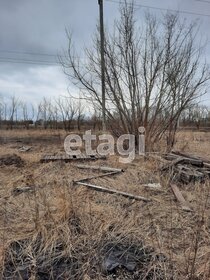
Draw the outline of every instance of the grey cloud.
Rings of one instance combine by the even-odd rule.
[[[12,58],[51,61],[54,61],[56,58],[44,56],[33,56],[14,53],[7,53],[1,52],[1,50],[13,50],[21,52],[56,54],[67,46],[67,42],[65,32],[65,28],[72,30],[77,49],[81,50],[84,44],[89,44],[93,34],[98,17],[98,0],[38,0],[34,1],[30,0],[0,0],[0,87],[0,91],[3,95],[10,94],[15,91],[21,95],[21,89],[24,89],[22,93],[24,97],[35,99],[39,99],[43,95],[50,95],[59,94],[59,87],[65,89],[68,85],[67,79],[63,75],[60,67],[24,64],[6,63],[1,62],[1,58]],[[164,8],[182,9],[202,13],[210,13],[210,4],[205,5],[192,0],[181,1],[181,0],[171,1],[164,0],[160,1],[151,0],[149,3],[145,0],[136,0],[136,4],[142,4],[156,6]],[[118,14],[118,5],[104,0],[104,13],[105,23],[111,28],[114,19]],[[201,18],[202,24],[202,28],[201,33],[210,37],[209,29],[210,17]],[[137,11],[137,17],[141,19],[145,9],[141,9]],[[208,60],[210,63],[210,43],[207,50]],[[193,16],[185,16],[189,19],[197,18]],[[162,11],[153,11],[161,15]],[[43,71],[43,78],[38,74]],[[6,90],[6,85],[11,88]],[[51,81],[54,74],[54,82]],[[26,88],[29,89],[26,96]],[[49,82],[46,78],[49,77]]]

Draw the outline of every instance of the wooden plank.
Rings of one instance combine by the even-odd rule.
[[[97,159],[96,158],[96,156],[94,155],[86,155],[87,158],[93,160]]]
[[[107,157],[98,155],[98,157],[86,156],[88,155],[83,154],[75,156],[73,155],[68,155],[64,154],[66,155],[44,155],[40,160],[41,163],[45,162],[56,161],[60,160],[68,162],[74,160],[90,160],[103,159],[107,159],[105,158]]]
[[[210,163],[204,162],[204,167],[205,167],[210,169]]]
[[[174,155],[181,156],[187,158],[195,159],[199,159],[200,158],[196,156],[191,154],[178,151],[172,151],[171,153]]]
[[[126,197],[127,198],[146,202],[150,202],[152,200],[147,198],[146,198],[142,196],[138,196],[128,193],[120,191],[118,191],[114,189],[110,189],[100,186],[98,186],[82,182],[76,182],[76,184],[84,186],[99,192],[109,193],[110,194],[114,194]]]
[[[168,160],[169,161],[175,160],[175,159],[179,158],[179,156],[171,153],[166,153],[168,154],[164,154],[162,155],[164,159]]]
[[[182,157],[198,160],[200,160],[206,163],[209,163],[210,165],[210,159],[205,158],[195,155],[191,154],[178,151],[172,151],[172,155],[173,154],[181,156],[184,156]]]
[[[205,168],[199,168],[195,171],[200,172],[206,176],[210,177],[210,168],[209,168],[203,167]]]
[[[148,158],[153,158],[151,159],[157,160],[163,163],[164,164],[168,162],[167,160],[162,157],[158,155],[152,154],[148,154]]]
[[[98,154],[98,158],[101,159],[106,160],[107,157],[105,155],[101,155],[99,156]]]
[[[181,180],[182,181],[186,183],[189,183],[191,181],[203,181],[205,176],[203,172],[201,172],[194,168],[190,168],[186,166],[178,164],[175,168],[175,171],[177,171],[177,174]],[[202,170],[201,168],[198,169]]]
[[[172,168],[179,163],[182,162],[182,158],[179,157],[175,159],[171,161],[171,162],[164,165],[160,168],[160,171],[164,171]]]
[[[185,158],[183,157],[181,162],[183,163],[181,164],[188,164],[199,167],[203,167],[203,161],[198,159]]]
[[[81,169],[89,169],[98,170],[106,172],[124,172],[124,170],[123,169],[115,168],[104,166],[95,166],[95,165],[93,166],[81,164],[77,164],[79,165],[74,165],[77,167]]]
[[[111,171],[113,172],[109,172],[97,175],[91,176],[81,179],[74,181],[73,181],[74,183],[87,181],[93,179],[95,179],[107,176],[119,174],[121,172],[117,171]]]
[[[176,184],[170,184],[171,187],[174,194],[176,198],[180,203],[183,210],[185,211],[192,212],[193,210],[191,208],[190,204],[186,201],[181,192]]]
[[[183,164],[187,164],[199,167],[203,167],[203,163],[202,161],[197,159],[185,158],[181,156],[177,157],[179,158],[176,158],[169,163],[168,163],[164,165],[159,169],[162,171],[167,170],[175,166],[180,163]]]
[[[152,190],[159,191],[161,190],[162,192],[162,185],[161,187],[160,183],[150,183],[146,184],[141,185],[146,188],[148,188]]]

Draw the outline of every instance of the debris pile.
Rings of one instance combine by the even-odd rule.
[[[191,182],[195,182],[197,181],[202,182],[209,178],[210,178],[210,160],[206,159],[196,156],[176,151],[173,151],[173,152],[166,154],[163,155],[163,158],[166,159],[166,163],[161,166],[160,170],[163,172],[167,171],[171,173],[171,177],[173,181],[176,181],[187,184]]]

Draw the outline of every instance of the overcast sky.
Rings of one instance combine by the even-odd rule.
[[[57,54],[67,47],[65,28],[72,30],[75,43],[77,49],[81,49],[84,44],[90,43],[98,17],[98,0],[4,0],[0,0],[0,95],[5,99],[13,95],[19,96],[23,100],[33,103],[40,101],[43,96],[51,98],[67,92],[69,82],[63,73],[61,67],[56,62],[57,58]],[[199,19],[201,24],[201,35],[209,40],[206,55],[208,63],[210,63],[210,0],[199,1],[197,0],[136,0],[137,5],[146,5],[159,8],[168,9],[173,9],[193,13],[180,15],[190,20]],[[105,24],[111,27],[114,19],[118,16],[118,7],[117,0],[110,1],[104,0],[104,16]],[[137,18],[142,18],[146,8],[142,8],[137,10],[136,14]],[[210,91],[205,97],[205,103],[210,105]],[[150,9],[159,16],[165,11]],[[193,15],[194,12],[201,15]],[[30,64],[25,62],[29,60]]]

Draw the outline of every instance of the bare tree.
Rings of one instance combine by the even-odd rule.
[[[51,100],[48,99],[44,97],[42,101],[38,104],[37,115],[37,120],[46,130],[49,125],[52,120],[53,116],[53,111],[52,104]]]
[[[0,130],[2,128],[2,124],[4,116],[4,104],[2,100],[0,100]]]
[[[8,107],[9,119],[9,125],[10,129],[12,129],[14,124],[14,119],[16,115],[16,122],[17,120],[17,109],[19,105],[19,99],[14,96],[13,95],[10,99],[10,103]]]
[[[78,110],[79,108],[70,96],[65,96],[67,97],[60,97],[56,100],[55,101],[58,107],[58,110],[61,116],[63,124],[65,130],[71,130],[72,126],[72,122],[78,113],[81,119],[82,110],[82,107],[80,107],[80,113]]]
[[[187,25],[185,21],[180,21],[178,15],[170,14],[166,14],[160,22],[153,16],[148,13],[145,17],[145,24],[139,30],[135,17],[134,5],[125,2],[120,9],[121,18],[116,22],[113,34],[106,33],[105,51],[106,71],[106,116],[111,124],[117,119],[118,124],[117,126],[119,131],[138,135],[138,126],[144,126],[146,130],[146,139],[147,149],[152,149],[155,143],[162,138],[166,139],[168,148],[173,147],[178,121],[181,113],[200,96],[205,94],[206,90],[205,86],[210,77],[208,69],[205,63],[201,64],[201,48],[197,47],[196,42],[197,27],[195,23]],[[68,51],[65,59],[61,59],[64,71],[68,76],[71,81],[81,89],[87,100],[94,100],[102,109],[102,101],[100,89],[100,53],[99,34],[97,33],[93,43],[93,48],[86,49],[87,60],[84,65],[78,58],[73,46],[71,34],[67,33],[69,42]],[[116,129],[114,132],[119,133]],[[136,140],[138,143],[138,136]]]
[[[23,124],[26,129],[29,129],[29,125],[33,123],[34,113],[35,113],[34,108],[35,107],[31,104],[27,104],[27,102],[21,101],[19,102],[22,114],[22,118]]]
[[[59,110],[57,104],[52,104],[51,110],[52,112],[52,125],[54,129],[58,129],[59,115]]]
[[[77,100],[79,101],[75,103],[77,104],[75,105],[77,109],[76,120],[77,118],[77,127],[80,132],[81,129],[81,124],[84,119],[85,115],[84,114],[84,106],[81,101],[82,100]]]

